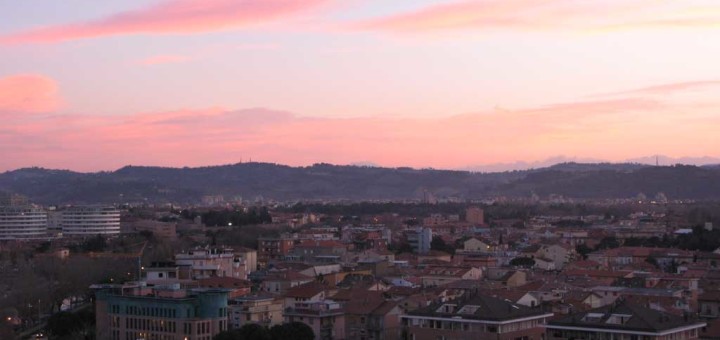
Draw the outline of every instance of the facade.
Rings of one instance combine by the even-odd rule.
[[[61,221],[63,236],[83,236],[106,235],[120,235],[120,212],[117,208],[110,206],[74,206],[62,211],[62,217]]]
[[[413,230],[408,231],[407,236],[407,241],[417,254],[425,254],[429,252],[431,248],[431,244],[433,236],[433,232],[431,228],[425,227],[421,227]]]
[[[47,225],[48,231],[54,234],[61,233],[62,231],[62,212],[55,210],[48,210],[47,213],[48,222]]]
[[[133,285],[109,285],[95,286],[96,292],[96,334],[98,339],[117,340],[135,340],[139,339],[152,340],[211,340],[214,335],[228,328],[228,317],[227,291],[219,289],[199,289],[187,290],[175,288],[151,288],[138,283]]]
[[[285,323],[294,322],[301,322],[312,328],[315,335],[315,340],[340,340],[345,339],[345,321],[344,312],[340,304],[336,302],[328,300],[323,301],[309,302],[299,302],[294,304],[294,306],[285,308],[283,315]]]
[[[603,339],[674,340],[697,339],[701,329],[705,327],[706,323],[640,306],[627,303],[617,303],[585,312],[576,313],[566,317],[551,321],[547,324],[547,339]]]
[[[265,267],[272,261],[281,260],[290,252],[294,245],[294,241],[292,238],[284,237],[262,237],[258,239],[259,246],[257,254],[257,260],[258,266]]]
[[[523,250],[522,255],[536,259],[536,262],[543,262],[538,264],[539,269],[553,270],[561,270],[569,262],[573,255],[573,251],[564,245],[558,244],[547,245],[543,244],[538,244],[529,247]]]
[[[470,207],[466,209],[466,222],[473,224],[482,225],[484,224],[484,210],[478,207]]]
[[[720,292],[716,291],[709,291],[705,292],[698,297],[698,309],[699,315],[705,318],[720,318]]]
[[[345,325],[346,339],[351,340],[361,340],[365,339],[382,340],[399,340],[401,336],[400,317],[402,310],[396,301],[385,301],[382,297],[378,298],[374,298],[377,294],[373,295],[369,294],[364,298],[356,298],[345,303]]]
[[[34,239],[42,238],[47,236],[47,225],[48,221],[47,214],[44,210],[30,206],[4,206],[0,208],[0,240],[11,240]]]
[[[244,262],[246,266],[246,270],[248,274],[257,271],[257,250],[248,248],[241,248],[234,250],[235,256],[239,258]]]
[[[247,296],[229,300],[229,320],[231,329],[238,329],[247,324],[253,323],[263,325],[269,327],[282,323],[283,319],[283,301],[281,298],[266,296]]]
[[[489,339],[512,340],[519,339],[536,340],[543,339],[546,320],[553,315],[539,309],[516,305],[506,300],[483,295],[462,296],[458,299],[432,304],[430,306],[412,311],[402,316],[404,328],[407,339],[420,340],[455,339]]]
[[[183,253],[175,255],[175,263],[180,266],[190,266],[191,279],[203,279],[213,277],[229,277],[241,279],[247,279],[247,270],[244,261],[239,257],[235,256],[231,249],[196,249]]]

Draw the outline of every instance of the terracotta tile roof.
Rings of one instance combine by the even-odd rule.
[[[571,269],[563,272],[564,276],[581,276],[600,278],[622,278],[632,274],[632,272],[628,271],[620,271],[598,270]]]
[[[325,291],[328,287],[323,284],[318,282],[309,282],[304,284],[289,288],[286,293],[284,297],[297,298],[311,298]]]
[[[535,316],[540,316],[547,313],[537,308],[531,308],[513,303],[500,298],[490,296],[483,294],[475,294],[461,297],[457,299],[446,302],[435,303],[425,308],[407,313],[410,315],[449,318],[459,316],[465,319],[470,319],[496,321],[503,321]],[[455,310],[446,312],[441,307],[446,304],[455,304]]]
[[[562,326],[596,328],[634,331],[653,332],[659,332],[674,329],[691,325],[696,325],[700,327],[702,323],[690,320],[686,320],[682,317],[633,304],[625,302],[617,303],[585,312],[575,313],[570,316],[550,321],[546,328],[551,329],[555,326]],[[629,319],[622,324],[616,323],[608,323],[607,320],[614,314],[619,314],[630,315]],[[589,318],[589,314],[594,316]]]
[[[202,288],[228,288],[232,289],[243,288],[248,288],[252,286],[252,283],[249,281],[241,279],[229,277],[212,277],[198,280],[198,286]]]

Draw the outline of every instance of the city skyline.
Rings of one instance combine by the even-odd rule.
[[[532,164],[556,157],[620,161],[659,154],[671,157],[717,157],[720,80],[715,64],[718,49],[720,8],[714,1],[694,0],[677,3],[647,0],[593,2],[512,0],[494,1],[333,2],[320,0],[210,1],[104,1],[72,0],[59,5],[34,0],[0,3],[0,11],[11,14],[0,26],[0,153],[0,171],[32,166],[88,171],[114,170],[125,165],[196,166],[233,163],[247,159],[293,165],[369,163],[387,167],[403,166],[460,169],[521,161]]]

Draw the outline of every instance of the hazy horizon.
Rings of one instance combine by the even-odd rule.
[[[345,164],[326,162],[319,162],[308,164],[286,164],[279,162],[269,162],[261,160],[241,159],[236,162],[187,166],[169,166],[157,164],[127,164],[118,168],[109,169],[83,170],[69,168],[49,168],[35,165],[26,167],[7,169],[0,169],[0,172],[5,172],[31,168],[41,168],[51,170],[65,170],[82,173],[111,172],[127,167],[149,167],[172,168],[191,168],[225,166],[248,163],[265,164],[274,164],[293,167],[305,167],[320,164],[329,164],[339,166],[375,167],[384,168],[396,168],[407,167],[415,169],[429,169],[455,171],[482,172],[498,172],[539,169],[561,164],[573,163],[580,164],[632,164],[653,165],[670,166],[679,164],[684,165],[704,166],[709,165],[720,165],[720,158],[704,156],[700,157],[684,157],[674,158],[661,155],[652,155],[654,156],[641,157],[618,161],[613,161],[575,157],[558,156],[538,161],[519,161],[511,163],[494,163],[473,165],[461,168],[445,168],[401,166],[387,166],[370,162],[354,162]]]

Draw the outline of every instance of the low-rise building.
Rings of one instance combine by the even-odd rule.
[[[698,339],[700,330],[707,324],[687,317],[673,315],[637,305],[621,302],[583,312],[577,313],[549,322],[547,326],[547,339],[624,339],[673,340]]]
[[[228,328],[227,291],[222,289],[180,289],[176,286],[164,287],[148,287],[141,283],[121,285],[103,285],[93,286],[96,290],[96,335],[98,339],[116,340],[135,339],[169,339],[210,340],[215,335]]]
[[[284,259],[288,254],[294,245],[294,239],[287,236],[283,236],[279,237],[260,237],[258,240],[257,262],[259,267],[266,267],[271,262]]]
[[[294,306],[285,308],[283,314],[284,322],[300,322],[305,324],[312,328],[315,335],[315,340],[334,340],[345,339],[345,315],[344,311],[339,303],[329,300],[308,302],[299,302],[294,304]]]
[[[229,324],[231,329],[238,329],[247,324],[258,324],[270,327],[283,323],[283,302],[282,298],[272,296],[252,295],[229,300]]]
[[[554,314],[545,312],[540,309],[517,305],[511,302],[498,298],[476,294],[468,296],[462,296],[454,300],[432,304],[428,307],[415,310],[402,317],[408,339],[423,340],[452,339],[498,339],[503,340],[526,339],[543,339],[545,321]]]
[[[176,254],[175,259],[177,265],[191,267],[191,279],[202,279],[212,277],[230,277],[242,279],[247,279],[248,272],[245,263],[241,258],[234,255],[232,249],[195,249],[184,253]]]
[[[45,210],[31,206],[0,206],[0,240],[22,240],[46,238],[48,235],[48,217]]]
[[[64,236],[78,236],[85,237],[99,235],[120,235],[120,210],[112,206],[102,206],[90,205],[88,206],[74,206],[62,210],[62,216],[61,220],[62,232]]]

